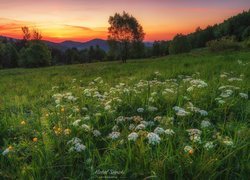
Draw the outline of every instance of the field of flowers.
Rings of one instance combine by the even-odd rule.
[[[126,64],[114,63],[101,63],[86,65],[78,65],[26,70],[18,69],[0,71],[0,177],[4,179],[93,179],[97,178],[162,179],[248,179],[250,170],[250,138],[249,119],[250,105],[249,100],[250,52],[229,53],[214,55],[197,52],[185,55],[173,56],[161,59],[132,61]]]

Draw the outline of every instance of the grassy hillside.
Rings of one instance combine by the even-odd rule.
[[[134,60],[124,64],[117,62],[109,62],[35,69],[22,69],[0,70],[0,177],[9,178],[24,178],[32,177],[36,179],[73,178],[123,177],[138,178],[153,177],[164,178],[194,178],[199,179],[209,177],[214,178],[246,178],[249,171],[249,117],[250,105],[248,101],[250,73],[250,52],[228,52],[214,55],[203,51],[198,50],[191,53],[154,59]]]

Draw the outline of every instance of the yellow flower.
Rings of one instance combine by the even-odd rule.
[[[48,113],[44,116],[49,117],[49,114]]]
[[[38,140],[38,138],[34,137],[33,140],[33,142],[37,142]]]
[[[27,123],[24,121],[25,120],[21,121],[21,125],[25,125]]]
[[[9,150],[13,150],[13,146],[10,145],[8,148]]]
[[[61,112],[64,112],[66,110],[63,108],[61,108]]]

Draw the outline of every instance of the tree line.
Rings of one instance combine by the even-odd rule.
[[[35,29],[31,31],[28,27],[22,27],[23,36],[22,40],[10,40],[6,38],[0,38],[0,68],[31,67],[41,67],[64,64],[88,63],[102,61],[122,60],[124,63],[128,59],[134,59],[164,56],[171,54],[176,54],[189,52],[193,49],[207,47],[214,51],[229,49],[239,49],[239,42],[245,42],[246,46],[250,47],[250,10],[241,13],[224,21],[223,23],[209,26],[204,29],[198,27],[195,32],[188,34],[189,35],[178,34],[170,41],[155,41],[150,47],[145,45],[143,42],[145,35],[142,27],[135,17],[125,12],[121,13],[122,14],[117,13],[109,18],[108,38],[107,41],[109,45],[109,51],[106,52],[98,46],[91,46],[90,48],[81,50],[74,48],[65,50],[53,47],[48,47],[42,40],[42,34],[39,30]]]

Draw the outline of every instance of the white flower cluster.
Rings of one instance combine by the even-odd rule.
[[[248,99],[248,94],[244,93],[239,93],[240,97],[244,99]]]
[[[160,127],[156,127],[154,130],[154,133],[160,135],[165,133],[165,130],[164,129]]]
[[[230,89],[226,89],[228,90],[224,90],[220,95],[221,97],[226,98],[230,97],[233,93],[234,92]]]
[[[115,140],[119,138],[120,136],[120,132],[111,132],[108,136],[109,139]]]
[[[158,134],[150,132],[150,134],[149,132],[147,136],[149,143],[149,144],[154,145],[159,144],[161,140],[161,139]]]
[[[189,91],[189,92],[194,90],[194,88],[204,88],[208,86],[207,83],[199,79],[194,79],[190,81],[191,86],[186,90]]]
[[[208,141],[210,142],[206,142],[203,147],[207,150],[213,149],[215,146],[213,143],[214,142]]]
[[[60,104],[62,101],[64,99],[68,101],[73,102],[77,100],[78,98],[73,96],[71,92],[69,92],[67,93],[62,94],[58,93],[53,95],[53,96],[51,97],[55,99],[55,103],[58,105],[60,105]]]
[[[78,138],[76,137],[67,142],[67,144],[71,145],[70,149],[68,150],[71,152],[75,152],[73,151],[77,152],[81,152],[85,150],[86,148],[86,146],[82,144],[82,141]]]
[[[201,124],[201,128],[207,128],[211,126],[211,125],[210,121],[206,120],[202,120]]]
[[[190,114],[190,112],[188,112],[184,109],[180,107],[176,106],[175,106],[172,108],[176,111],[176,115],[178,116],[182,116],[180,117],[186,116]]]
[[[190,140],[196,143],[201,143],[201,137],[200,137],[202,133],[203,132],[198,129],[187,129],[189,130],[185,130],[188,132]]]
[[[139,136],[136,132],[133,132],[128,135],[128,140],[131,141],[136,141]]]
[[[166,135],[172,136],[176,133],[171,129],[166,129],[165,132]]]

